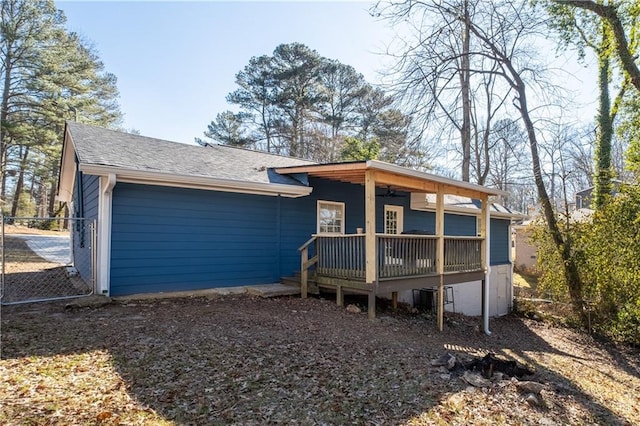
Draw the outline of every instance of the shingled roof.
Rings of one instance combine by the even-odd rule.
[[[262,152],[220,145],[202,146],[174,142],[116,131],[75,122],[67,122],[57,197],[61,201],[71,201],[76,169],[88,174],[106,177],[115,181],[211,190],[215,190],[277,196],[294,197],[308,195],[313,189],[290,176],[276,173],[273,168],[310,165],[315,163],[304,160]]]
[[[301,185],[298,181],[290,177],[268,172],[268,168],[314,164],[304,160],[261,152],[221,145],[202,146],[179,143],[121,132],[74,122],[67,122],[67,129],[72,138],[79,164],[109,166],[131,170],[169,173],[185,176],[193,176],[266,183]]]

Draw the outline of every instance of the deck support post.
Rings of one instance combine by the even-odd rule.
[[[339,286],[336,286],[336,300],[337,306],[343,306],[344,304],[344,295],[343,290],[341,285],[337,285]]]
[[[365,280],[366,284],[371,286],[371,291],[369,294],[369,319],[375,318],[375,296],[377,276],[376,232],[375,223],[375,172],[368,169],[365,173],[365,255],[366,259]]]
[[[376,312],[375,303],[376,295],[374,290],[372,289],[368,294],[368,318],[371,320],[375,319],[376,314],[374,313]]]
[[[396,291],[394,292],[392,292],[392,306],[393,310],[397,310],[398,306],[398,292]]]
[[[301,298],[306,299],[308,296],[308,271],[307,267],[308,255],[308,248],[306,245],[301,252]]]
[[[436,256],[437,262],[437,271],[439,278],[437,309],[437,325],[439,331],[443,331],[444,325],[444,241],[444,193],[442,188],[439,184],[436,196],[436,216],[435,220],[436,224],[437,248]]]

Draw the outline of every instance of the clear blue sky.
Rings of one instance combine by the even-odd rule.
[[[369,2],[222,2],[216,1],[182,2],[139,1],[121,2],[59,1],[55,4],[66,13],[69,30],[77,32],[92,41],[107,69],[118,77],[121,107],[124,114],[124,127],[137,129],[144,135],[182,142],[192,142],[195,137],[201,137],[207,125],[218,113],[230,108],[224,97],[235,88],[234,77],[248,62],[251,57],[271,53],[280,43],[301,42],[325,56],[353,66],[373,84],[377,81],[377,72],[386,60],[380,53],[393,35],[391,30],[368,14]]]

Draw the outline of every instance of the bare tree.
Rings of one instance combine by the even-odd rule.
[[[414,123],[426,129],[436,126],[447,127],[458,133],[460,139],[461,165],[461,180],[470,181],[471,160],[472,126],[471,78],[470,51],[472,44],[469,26],[473,17],[473,8],[477,0],[451,0],[440,2],[392,2],[388,4],[378,3],[372,11],[375,15],[383,17],[393,23],[409,23],[413,29],[409,38],[397,39],[399,55],[388,51],[397,61],[392,73],[394,82],[390,84],[390,90],[405,108],[411,112]],[[449,19],[449,10],[454,10],[461,19]]]
[[[511,93],[508,87],[504,90],[496,90],[496,78],[497,64],[491,62],[488,67],[489,72],[480,73],[475,80],[480,80],[472,97],[473,104],[471,117],[472,129],[472,143],[471,147],[472,161],[472,170],[479,185],[485,185],[487,178],[495,164],[492,164],[491,151],[495,148],[497,140],[491,137],[495,130],[502,131],[500,127],[496,128],[492,123],[500,111],[504,112],[504,105]]]
[[[471,31],[482,42],[483,50],[480,54],[495,61],[501,66],[497,73],[509,84],[516,94],[513,105],[520,114],[526,130],[530,148],[533,173],[538,195],[550,234],[563,260],[565,278],[575,313],[582,315],[582,283],[573,253],[573,245],[571,240],[561,232],[544,180],[538,146],[538,134],[530,112],[527,93],[528,84],[527,76],[534,82],[540,80],[533,66],[522,59],[529,57],[530,53],[522,50],[526,45],[526,36],[541,36],[540,31],[544,31],[542,24],[545,20],[524,2],[506,0],[499,3],[495,2],[483,11],[483,19],[479,22],[492,23],[484,28],[473,24]]]
[[[538,133],[531,111],[528,94],[532,86],[543,84],[545,80],[533,60],[535,54],[528,44],[532,39],[542,37],[545,32],[544,19],[539,9],[531,8],[528,3],[517,0],[503,0],[490,2],[478,2],[475,6],[472,19],[469,23],[469,30],[472,38],[476,40],[471,51],[474,58],[480,58],[493,63],[497,66],[491,70],[481,69],[473,71],[481,73],[490,73],[499,77],[513,92],[512,106],[519,114],[525,129],[530,150],[533,176],[538,196],[550,234],[563,260],[564,274],[575,312],[582,315],[582,284],[573,253],[573,242],[561,232],[545,182],[539,150]],[[443,21],[433,25],[448,28],[451,22],[464,22],[465,18],[454,4],[438,1],[437,10],[441,15]],[[420,16],[433,9],[433,2],[407,1],[396,4],[399,16],[415,15]]]
[[[529,173],[525,173],[528,168],[529,158],[526,154],[526,135],[516,121],[509,119],[503,119],[496,122],[490,135],[487,146],[491,148],[488,152],[489,158],[488,162],[490,166],[487,170],[487,183],[509,193],[509,197],[503,198],[502,202],[505,206],[526,212],[527,205],[530,201],[530,188],[533,183]],[[527,165],[526,169],[522,165]]]

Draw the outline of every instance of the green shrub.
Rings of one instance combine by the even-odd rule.
[[[640,188],[636,186],[621,187],[621,192],[610,200],[604,207],[595,213],[589,222],[577,223],[565,222],[563,227],[564,237],[571,242],[572,254],[577,265],[583,285],[582,292],[582,300],[591,313],[591,327],[615,340],[640,345]],[[559,253],[545,227],[539,223],[534,233],[534,238],[538,245],[538,266],[540,270],[539,291],[547,297],[561,301],[568,300],[568,292]]]

